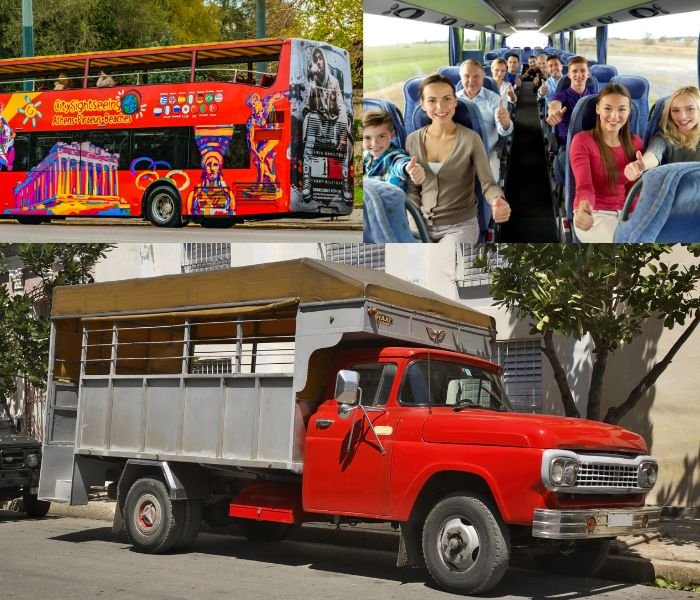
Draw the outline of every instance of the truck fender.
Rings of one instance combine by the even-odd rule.
[[[210,496],[210,491],[205,483],[206,479],[202,475],[202,468],[196,464],[140,459],[131,459],[126,462],[118,483],[117,492],[118,503],[122,506],[128,491],[136,480],[146,475],[157,475],[164,481],[172,500],[199,499]]]

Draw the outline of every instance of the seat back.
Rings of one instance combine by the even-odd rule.
[[[645,131],[644,140],[644,148],[647,148],[649,141],[654,134],[659,131],[661,118],[666,102],[669,100],[670,96],[666,96],[657,100],[651,110]]]
[[[376,110],[381,110],[391,115],[394,129],[394,138],[396,142],[401,148],[405,148],[406,132],[404,118],[401,112],[395,104],[387,100],[371,98],[363,98],[363,111]]]
[[[590,71],[591,75],[597,79],[599,83],[599,85],[603,86],[609,82],[614,77],[618,75],[617,68],[611,65],[601,64],[595,64],[590,67]]]
[[[408,135],[414,130],[413,125],[412,116],[417,107],[419,107],[419,101],[420,97],[419,92],[419,87],[425,76],[416,76],[405,81],[403,89],[405,105],[404,103],[404,114],[406,118],[406,134]]]
[[[457,87],[461,83],[460,72],[460,66],[443,66],[438,69],[437,73],[451,80],[453,84]]]
[[[406,211],[406,195],[400,188],[383,181],[372,179],[363,179],[363,242],[368,243],[410,243],[416,241],[410,229]]]
[[[491,77],[487,75],[484,79],[483,87],[498,94],[499,94],[499,90],[495,80]]]
[[[634,75],[619,75],[612,78],[609,82],[620,84],[627,88],[632,98],[632,102],[637,106],[637,118],[630,122],[631,131],[643,138],[645,137],[645,132],[649,114],[649,81],[643,77]]]
[[[493,50],[486,53],[484,57],[484,60],[488,61],[492,61],[497,58],[500,58],[501,53],[497,50]]]
[[[643,174],[641,193],[635,209],[628,220],[618,224],[614,236],[614,243],[633,242],[686,243],[700,242],[700,168],[700,162],[664,164]]]
[[[470,102],[459,100],[457,103],[455,114],[452,120],[472,130],[479,135],[488,155],[489,151],[488,140],[480,112],[477,106]],[[486,241],[492,214],[490,205],[486,201],[482,192],[480,183],[477,177],[475,184],[475,189],[477,197],[478,213],[478,217],[480,232],[480,241]],[[430,123],[427,114],[419,105],[413,113],[413,123],[414,131]]]
[[[571,142],[574,136],[580,132],[592,129],[595,127],[597,117],[595,108],[598,94],[594,94],[582,98],[578,101],[572,113],[567,139],[567,148],[565,156],[565,184],[564,188],[566,216],[573,222],[573,204],[575,196],[575,180],[568,154],[568,150],[571,146]],[[633,104],[631,111],[630,120],[636,115],[636,109]],[[572,227],[572,239],[576,240],[574,231]]]

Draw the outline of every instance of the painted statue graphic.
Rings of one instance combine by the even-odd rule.
[[[275,104],[283,100],[289,94],[285,92],[279,92],[261,99],[256,92],[248,98],[247,103],[252,111],[247,121],[247,141],[257,172],[256,182],[260,188],[266,189],[277,184],[277,177],[275,164],[276,148],[281,139],[268,139],[264,132],[274,130],[279,128],[275,118]],[[281,195],[281,189],[276,189],[277,195]]]
[[[4,168],[8,171],[12,171],[15,157],[14,141],[16,133],[10,128],[8,121],[4,118],[3,113],[5,107],[4,103],[0,102],[0,171]]]
[[[228,153],[233,134],[233,126],[217,126],[213,127],[195,127],[195,139],[202,158],[201,162],[202,172],[199,184],[194,187],[187,200],[187,213],[195,215],[235,215],[235,200],[233,192],[227,185],[222,172],[225,157]]]

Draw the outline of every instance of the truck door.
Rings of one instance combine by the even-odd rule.
[[[317,512],[387,517],[390,511],[390,464],[399,417],[396,407],[387,405],[396,378],[397,364],[389,362],[355,364],[350,368],[360,374],[361,402],[367,412],[372,428],[359,407],[355,407],[347,419],[338,415],[338,404],[334,399],[323,403],[309,421],[305,449],[303,487],[304,509]]]

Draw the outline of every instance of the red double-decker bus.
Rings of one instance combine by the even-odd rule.
[[[257,40],[0,60],[0,217],[33,223],[74,216],[140,217],[160,226],[176,227],[191,221],[210,227],[226,227],[246,219],[265,219],[286,216],[321,216],[350,214],[353,201],[352,86],[348,52],[328,44],[297,39]]]

